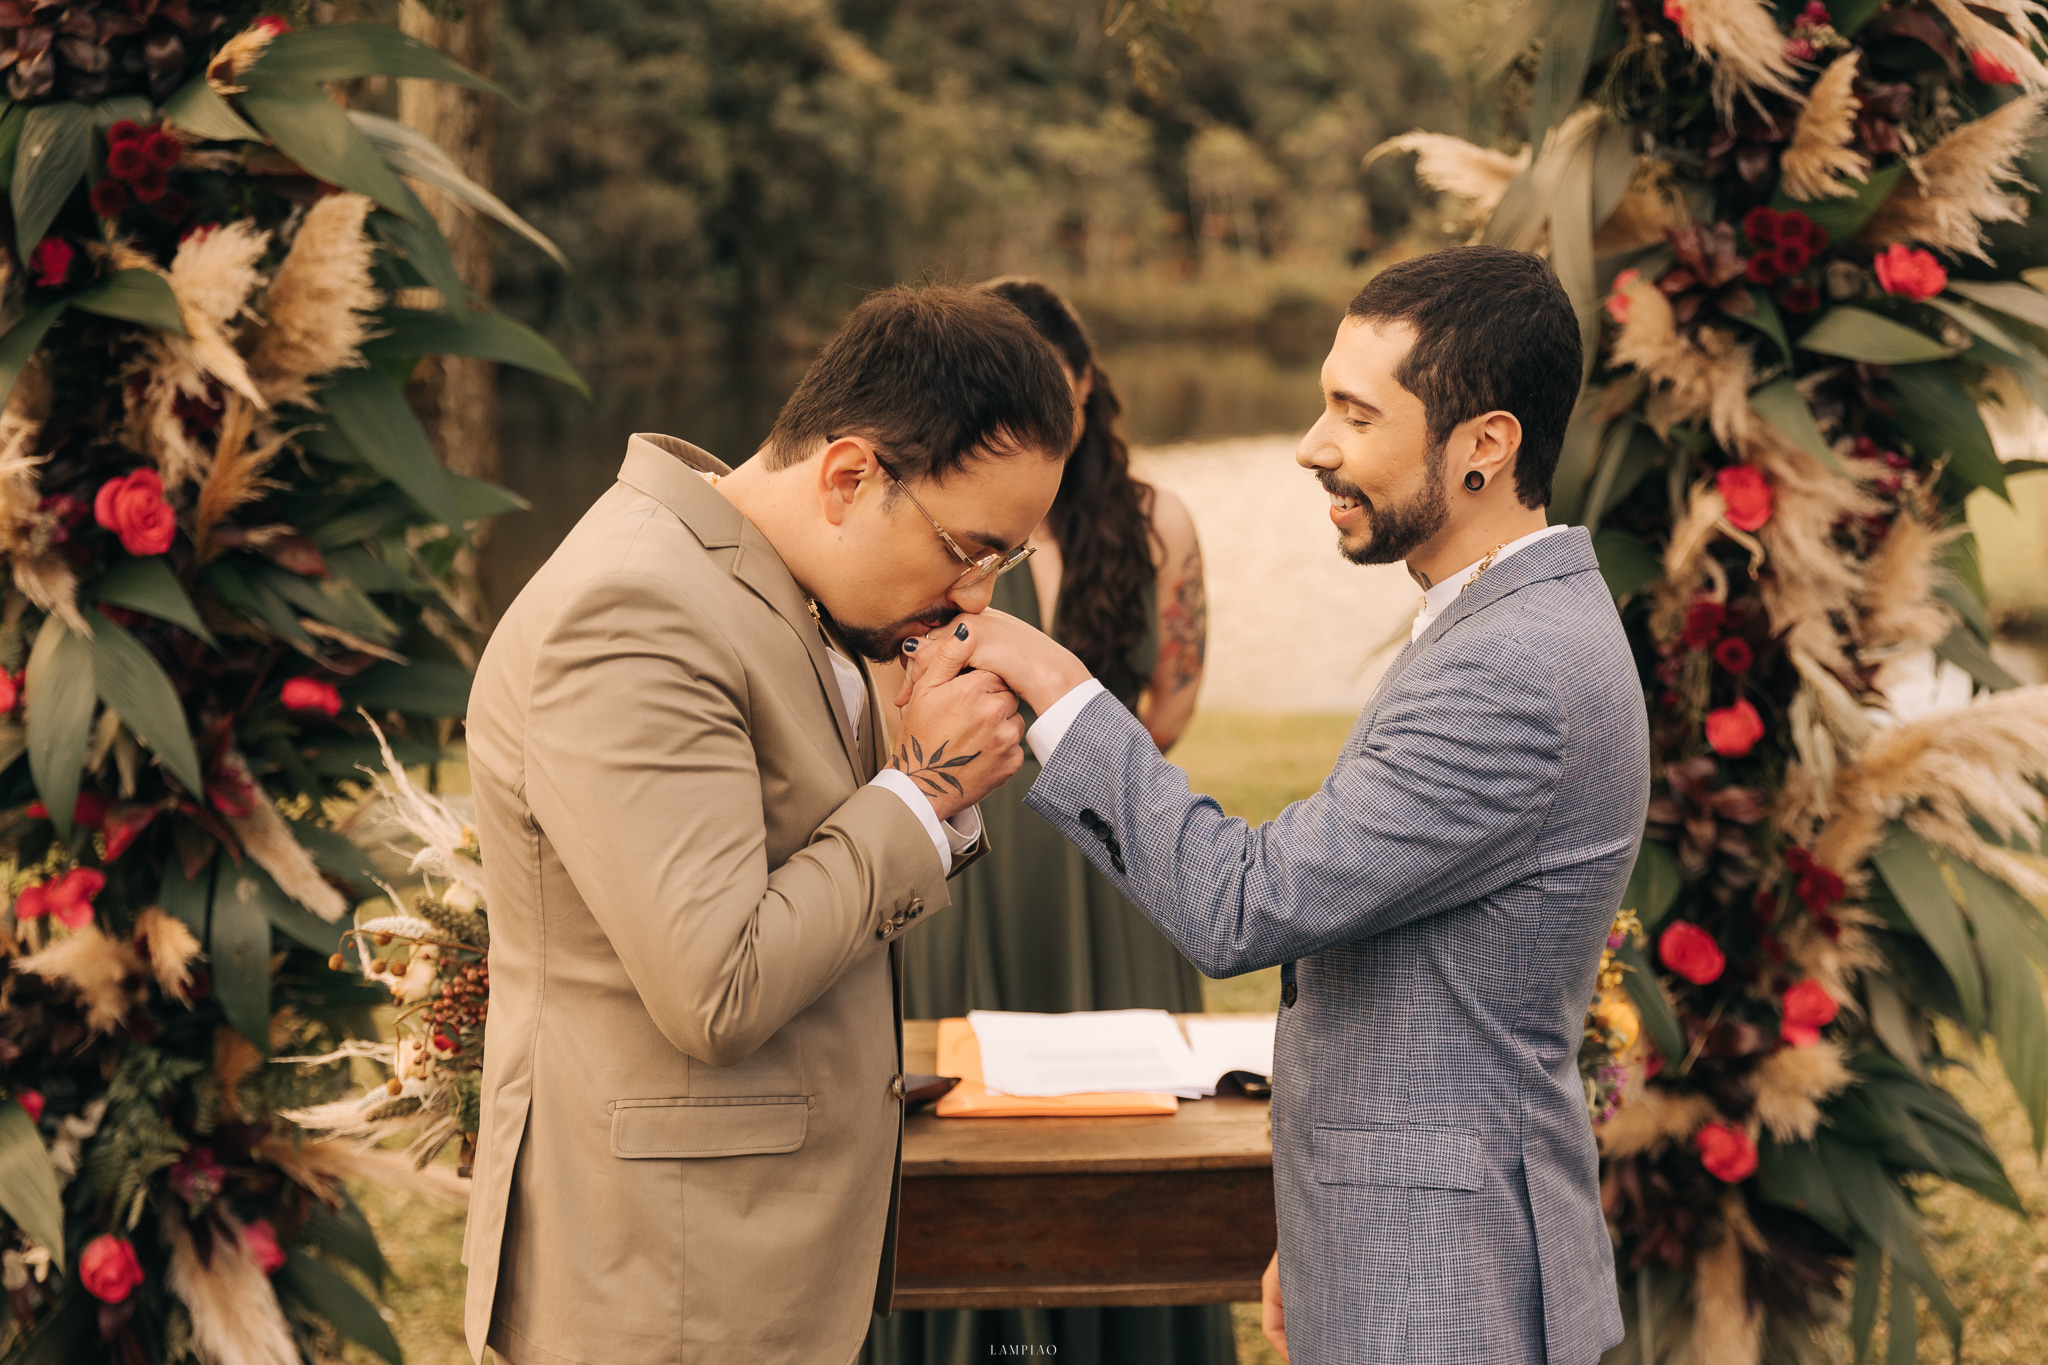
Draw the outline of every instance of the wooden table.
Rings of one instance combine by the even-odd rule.
[[[906,1119],[895,1306],[898,1310],[1201,1304],[1258,1300],[1260,1279],[1276,1243],[1268,1103],[1236,1096],[1182,1102],[1175,1117],[940,1119],[927,1110]],[[911,1074],[936,1072],[936,1021],[905,1021],[905,1063]]]

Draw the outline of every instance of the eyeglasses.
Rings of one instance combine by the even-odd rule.
[[[1035,545],[1026,544],[1008,552],[990,551],[979,556],[970,556],[916,498],[905,481],[877,455],[877,463],[927,519],[948,551],[966,567],[947,591],[954,592],[973,587],[985,581],[1003,574],[1023,563],[1035,552]]]

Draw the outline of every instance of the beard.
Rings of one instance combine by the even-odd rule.
[[[818,609],[820,619],[852,649],[862,657],[874,663],[883,664],[900,661],[900,641],[911,633],[924,633],[948,622],[959,613],[950,606],[929,609],[886,626],[874,627],[857,626],[840,621],[819,602]]]
[[[1362,543],[1347,544],[1344,533],[1339,531],[1338,549],[1348,561],[1362,566],[1400,562],[1441,531],[1448,519],[1448,501],[1444,484],[1446,441],[1426,451],[1423,486],[1407,503],[1380,505],[1367,498],[1360,489],[1327,470],[1319,471],[1318,478],[1327,493],[1354,499],[1361,506],[1367,521],[1367,537]]]

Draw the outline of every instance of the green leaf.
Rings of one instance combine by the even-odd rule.
[[[95,705],[93,652],[90,641],[72,632],[55,614],[46,617],[29,656],[25,677],[28,757],[35,787],[49,812],[60,839],[68,842]]]
[[[190,81],[170,97],[163,107],[164,115],[171,124],[204,139],[220,141],[262,141],[262,134],[247,122],[200,76]]]
[[[1670,1065],[1677,1066],[1685,1056],[1684,1034],[1673,1011],[1658,982],[1656,972],[1642,951],[1631,940],[1616,952],[1617,958],[1630,969],[1624,976],[1625,986],[1638,1011],[1645,1033]]]
[[[505,92],[492,82],[458,64],[438,50],[390,25],[375,23],[343,23],[294,30],[277,36],[244,75],[249,84],[279,80],[313,83],[377,76],[426,79],[461,85],[505,97]]]
[[[287,81],[255,83],[252,70],[250,87],[240,96],[243,109],[284,154],[316,178],[365,195],[402,217],[409,215],[411,196],[344,110],[316,85]]]
[[[393,481],[429,514],[452,527],[460,524],[460,510],[427,435],[405,400],[402,388],[387,376],[374,369],[342,370],[320,396],[340,433],[370,467]]]
[[[296,941],[327,956],[338,951],[347,925],[337,922],[329,922],[310,912],[280,887],[269,873],[251,860],[238,867],[222,866],[218,876],[214,904],[217,918],[223,896],[234,899],[237,905],[261,914],[267,922]]]
[[[308,653],[317,650],[312,637],[301,627],[284,602],[266,587],[252,583],[228,562],[218,561],[202,571],[201,582],[227,605]]]
[[[516,366],[553,378],[574,388],[587,399],[592,396],[586,381],[549,341],[531,329],[497,312],[437,310],[433,312],[391,307],[378,315],[377,336],[363,346],[364,353],[418,356],[441,354],[472,357]]]
[[[1628,124],[1610,121],[1595,134],[1592,182],[1592,225],[1595,230],[1605,225],[1625,195],[1635,175],[1638,159],[1635,149],[1636,129]]]
[[[1662,576],[1663,566],[1656,554],[1635,535],[1607,527],[1599,531],[1592,538],[1600,571],[1612,595],[1618,600],[1628,597]]]
[[[162,555],[122,557],[90,587],[94,599],[139,611],[179,626],[210,644],[217,643]]]
[[[1548,149],[1545,144],[1548,132],[1578,103],[1593,59],[1593,50],[1606,6],[1589,0],[1567,0],[1543,34],[1543,51],[1532,83],[1528,141],[1539,159]]]
[[[1760,332],[1775,343],[1785,363],[1790,364],[1792,360],[1792,348],[1782,320],[1770,295],[1764,290],[1752,288],[1747,290],[1752,306],[1748,312],[1736,312],[1723,309],[1723,314]]]
[[[117,272],[99,283],[69,298],[71,307],[100,315],[139,323],[180,337],[188,335],[179,306],[168,279],[150,270],[132,268]]]
[[[2048,329],[2048,296],[2025,285],[2005,281],[1993,282],[1951,281],[1948,286],[1949,292],[2038,328]]]
[[[1796,211],[1803,213],[1825,230],[1833,242],[1845,242],[1855,237],[1894,190],[1906,169],[1902,162],[1870,173],[1868,180],[1857,186],[1853,195],[1810,202],[1791,199],[1781,188],[1774,193],[1770,206],[1779,212]]]
[[[1850,1326],[1855,1363],[1861,1365],[1873,1334],[1880,1298],[1884,1260],[1883,1251],[1873,1240],[1856,1239],[1856,1265]]]
[[[1851,1224],[1815,1142],[1779,1143],[1771,1140],[1760,1147],[1758,1176],[1759,1192],[1765,1201],[1799,1211],[1838,1236],[1846,1236]]]
[[[1646,930],[1662,921],[1677,897],[1681,882],[1679,867],[1670,845],[1660,840],[1644,839],[1622,897],[1622,908],[1634,910]]]
[[[1610,421],[1599,416],[1600,393],[1589,389],[1580,393],[1567,426],[1553,475],[1552,496],[1548,506],[1548,514],[1553,524],[1577,524],[1581,521],[1585,496],[1598,464],[1603,435]]]
[[[388,645],[399,638],[400,628],[373,604],[363,590],[345,578],[333,575],[321,580],[308,579],[277,568],[266,566],[255,571],[255,581],[314,619],[333,625],[376,643]]]
[[[23,316],[0,338],[0,409],[4,407],[19,376],[31,359],[51,326],[65,310],[68,301],[59,301],[42,307]]]
[[[190,793],[199,794],[205,790],[200,764],[177,690],[157,660],[125,628],[96,612],[92,652],[95,687],[104,702],[120,715],[122,723],[155,753],[164,766]]]
[[[341,833],[306,821],[292,821],[291,826],[297,840],[312,855],[319,868],[351,882],[353,898],[362,899],[376,891],[381,873],[368,853]]]
[[[361,707],[374,713],[390,710],[423,717],[461,717],[467,714],[472,674],[455,665],[426,662],[405,664],[379,663],[342,688],[348,707]]]
[[[2040,980],[2035,974],[2031,948],[2041,922],[2040,913],[2011,888],[1971,864],[1957,860],[1950,864],[1968,901],[1971,920],[1981,941],[1989,991],[1990,1028],[1997,1040],[1999,1057],[2027,1114],[2032,1130],[2037,1161],[2048,1144],[2048,1010],[2044,1010]]]
[[[1887,1365],[1918,1365],[1918,1324],[1911,1284],[1895,1272],[1891,1283],[1888,1317]]]
[[[1941,962],[1956,989],[1970,1029],[1982,1030],[1984,1017],[1983,977],[1966,921],[1942,877],[1941,872],[1925,842],[1903,826],[1894,824],[1873,862],[1917,932]]]
[[[229,1021],[264,1054],[269,1054],[271,920],[266,916],[253,862],[237,866],[217,860],[210,914],[208,946],[214,994]]]
[[[1872,17],[1887,4],[1889,0],[1835,0],[1830,6],[1831,23],[1837,32],[1846,37],[1854,34]]]
[[[13,171],[21,134],[25,125],[28,110],[26,106],[9,102],[4,113],[0,115],[0,183],[11,183]]]
[[[1796,384],[1789,377],[1767,384],[1750,395],[1751,408],[1771,427],[1831,472],[1846,475]]]
[[[371,216],[367,224],[381,239],[388,253],[410,264],[427,286],[436,291],[449,306],[466,306],[472,296],[460,277],[445,239],[432,216],[419,202],[409,186],[400,181],[409,201],[411,218],[380,212]]]
[[[34,1123],[20,1102],[11,1097],[0,1100],[0,1210],[4,1210],[32,1239],[49,1249],[59,1271],[65,1262],[63,1211],[58,1177]]]
[[[9,1365],[77,1365],[82,1360],[90,1359],[97,1336],[97,1302],[74,1281],[59,1293],[55,1305],[13,1349],[6,1359]]]
[[[209,920],[215,873],[219,860],[217,855],[197,880],[187,880],[180,859],[174,856],[166,859],[160,884],[159,900],[163,909],[183,922],[201,942],[206,942],[209,934]]]
[[[451,471],[448,476],[460,515],[464,521],[480,520],[529,509],[531,505],[525,498],[507,488]]]
[[[92,107],[93,123],[96,130],[104,132],[123,120],[144,124],[152,122],[155,116],[155,107],[148,97],[139,94],[119,96],[100,101]]]
[[[1946,315],[1982,340],[2020,361],[2040,361],[2039,352],[2026,341],[2015,336],[1991,318],[1971,307],[1944,298],[1936,297],[1923,300],[1926,305]]]
[[[1863,362],[1896,365],[1943,360],[1949,355],[1949,349],[1936,339],[1876,313],[1853,306],[1838,306],[1826,313],[1799,338],[1798,346],[1805,350]]]
[[[306,1243],[361,1270],[373,1283],[381,1287],[391,1275],[391,1267],[379,1247],[375,1232],[360,1209],[345,1192],[341,1192],[342,1207],[333,1211],[316,1202],[300,1236]]]
[[[29,109],[16,150],[10,196],[19,258],[26,262],[73,191],[88,174],[92,160],[93,118],[90,108],[70,100],[58,100]]]
[[[1871,1155],[1840,1142],[1820,1139],[1824,1158],[1854,1222],[1886,1253],[1893,1265],[1893,1281],[1896,1286],[1903,1276],[1920,1285],[1935,1310],[1951,1328],[1952,1337],[1960,1332],[1960,1319],[1918,1241],[1919,1218],[1896,1181]]]
[[[1498,32],[1488,44],[1474,69],[1475,76],[1483,82],[1495,79],[1547,31],[1565,0],[1528,0],[1501,21]]]
[[[2010,502],[2005,483],[2006,472],[1985,427],[1977,404],[1945,365],[1909,365],[1893,369],[1889,385],[1896,396],[1894,424],[1923,458],[1949,457],[1951,470],[1964,481],[1990,490]]]
[[[1977,682],[1994,691],[2009,690],[2022,685],[2018,679],[1997,662],[1978,636],[1965,624],[1956,626],[1934,649],[1937,656],[1963,669]]]
[[[273,1282],[281,1296],[295,1299],[330,1324],[341,1334],[395,1365],[403,1365],[403,1351],[375,1305],[366,1298],[338,1271],[304,1252],[294,1249],[287,1252],[285,1265],[276,1272]]]
[[[1597,535],[1601,518],[1625,501],[1648,474],[1665,463],[1668,451],[1646,425],[1629,420],[1618,428],[1624,439],[1617,459],[1604,458],[1589,494],[1584,523]]]
[[[440,189],[473,210],[485,214],[520,234],[549,255],[561,269],[569,270],[568,260],[552,240],[484,187],[463,173],[444,149],[423,134],[396,121],[356,109],[348,115],[394,171]],[[442,292],[452,301],[458,297]]]

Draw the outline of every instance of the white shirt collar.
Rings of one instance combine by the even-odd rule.
[[[1480,561],[1474,562],[1447,576],[1424,592],[1420,610],[1411,628],[1411,642],[1419,638],[1451,604],[1473,578]],[[1549,535],[1571,529],[1567,524],[1547,526],[1503,546],[1494,553],[1492,560],[1494,566]]]

